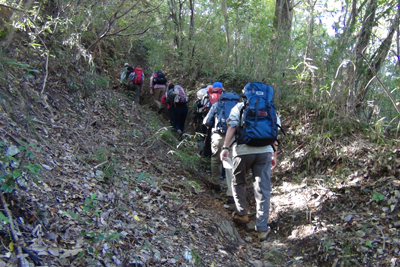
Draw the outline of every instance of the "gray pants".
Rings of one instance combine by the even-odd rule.
[[[128,82],[128,87],[127,85],[128,90],[133,92],[134,96],[134,101],[136,104],[140,104],[140,94],[142,86],[143,85],[138,85],[131,82]]]
[[[270,204],[271,182],[270,180],[271,176],[271,170],[272,152],[267,153],[243,155],[235,157],[233,161],[233,179],[232,183],[233,185],[232,190],[237,210],[239,215],[246,215],[248,210],[246,200],[247,193],[246,188],[246,176],[250,168],[252,171],[254,182],[253,182],[256,205],[257,216],[256,223],[256,231],[263,232],[268,231],[268,224]]]

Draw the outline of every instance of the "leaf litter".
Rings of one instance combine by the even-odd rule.
[[[8,109],[0,112],[1,120],[0,133],[9,155],[17,155],[18,140],[36,144],[34,161],[42,166],[41,179],[35,182],[30,178],[21,188],[6,196],[22,241],[16,245],[24,248],[23,258],[31,266],[86,266],[90,264],[105,266],[194,266],[365,266],[399,266],[400,238],[399,234],[400,220],[398,205],[400,187],[399,176],[399,151],[393,150],[392,159],[386,158],[379,148],[358,137],[343,149],[342,145],[333,143],[324,148],[325,154],[309,158],[306,144],[292,154],[293,148],[283,143],[280,155],[282,162],[273,177],[270,224],[272,233],[266,242],[259,243],[254,229],[255,211],[254,198],[250,181],[248,185],[251,223],[243,226],[232,223],[229,209],[224,204],[225,196],[214,196],[203,182],[209,174],[201,167],[200,174],[168,152],[177,145],[167,143],[149,122],[154,120],[167,125],[166,117],[158,117],[147,103],[144,108],[137,107],[120,91],[98,90],[96,96],[83,99],[79,92],[71,93],[55,86],[48,94],[51,106],[56,111],[51,118],[38,103],[24,104],[15,100]],[[0,266],[15,266],[18,255],[4,225],[1,232]],[[24,113],[35,119],[33,124],[14,120],[15,115]],[[347,167],[349,173],[337,175],[337,169]],[[346,155],[337,156],[338,150],[345,151]],[[343,158],[354,159],[345,165]]]

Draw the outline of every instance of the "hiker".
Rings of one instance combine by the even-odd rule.
[[[175,106],[173,105],[169,105],[166,100],[167,100],[167,95],[166,93],[162,96],[161,100],[162,104],[164,104],[167,108],[169,114],[170,122],[171,127],[172,131],[176,131],[175,126]],[[169,84],[168,91],[174,88],[174,84]]]
[[[211,169],[212,183],[211,187],[216,191],[221,191],[220,180],[221,182],[221,172],[223,169],[222,162],[220,156],[221,151],[224,143],[227,127],[226,120],[229,116],[231,110],[239,101],[239,96],[235,93],[222,92],[217,102],[213,104],[209,112],[203,121],[203,124],[210,128],[212,127],[211,144],[212,155],[211,156]],[[227,196],[227,204],[233,204],[232,185],[232,168],[228,169],[225,169],[227,188],[226,194]]]
[[[241,223],[249,223],[248,210],[246,203],[246,176],[251,168],[254,181],[253,185],[256,204],[256,224],[255,229],[258,233],[259,240],[262,241],[266,240],[271,229],[268,225],[270,203],[271,181],[271,172],[277,165],[277,153],[278,145],[277,136],[280,125],[280,118],[276,115],[275,106],[272,100],[273,94],[273,90],[271,86],[262,83],[252,82],[247,84],[243,90],[244,103],[239,103],[233,108],[227,121],[228,127],[220,158],[225,161],[231,154],[230,149],[231,143],[235,141],[233,148],[233,175],[232,188],[236,209],[233,215],[233,221]],[[234,141],[235,134],[237,136]]]
[[[144,78],[144,74],[142,69],[138,67],[133,67],[128,65],[130,64],[126,63],[125,62],[124,67],[125,73],[124,71],[121,75],[121,82],[119,82],[123,85],[126,85],[128,91],[129,91],[133,92],[134,96],[134,102],[138,104],[140,104],[140,95],[143,83]]]
[[[126,86],[126,84],[130,71],[128,71],[129,64],[128,63],[124,63],[123,69],[122,69],[120,77],[120,87],[122,87]]]
[[[161,112],[164,108],[164,107],[161,102],[161,99],[163,95],[167,93],[168,84],[167,80],[163,72],[161,71],[156,71],[158,72],[154,72],[150,78],[150,92],[153,96],[154,101],[156,104],[158,109],[158,113],[162,113]]]
[[[207,92],[207,88],[203,88],[197,91],[197,100],[194,107],[193,116],[193,122],[192,120],[193,129],[195,130],[198,142],[198,151],[200,156],[207,158],[211,157],[211,134],[208,134],[208,129],[203,123],[203,118],[207,115],[209,111],[211,106],[209,101]]]
[[[188,112],[187,101],[187,97],[185,92],[180,85],[176,85],[170,84],[167,92],[165,95],[165,103],[170,106],[174,108],[174,116],[173,114],[174,120],[174,125],[173,127],[177,132],[179,136],[179,140],[181,140],[183,135],[185,122]]]

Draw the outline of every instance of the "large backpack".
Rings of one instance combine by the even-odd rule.
[[[207,88],[203,88],[199,90],[196,92],[197,98],[195,105],[196,111],[196,113],[200,113],[203,114],[203,118],[207,114],[211,106],[210,105],[210,104],[207,92]]]
[[[218,102],[218,100],[221,95],[223,91],[223,89],[221,88],[214,88],[211,86],[209,86],[207,90],[208,96],[209,96],[209,100],[211,104],[211,107],[214,103]]]
[[[141,68],[135,68],[129,75],[129,81],[133,83],[138,85],[142,85],[143,84],[143,80],[144,76],[143,71]]]
[[[153,74],[153,84],[158,84],[165,85],[167,82],[167,80],[165,76],[162,71],[158,71]]]
[[[166,102],[171,106],[173,106],[179,103],[185,103],[187,102],[187,98],[186,94],[183,89],[180,85],[175,85],[173,89],[169,89],[167,93]]]
[[[216,130],[220,133],[226,133],[228,127],[226,121],[226,120],[229,116],[232,108],[239,102],[239,95],[238,95],[234,92],[223,92],[219,98],[216,111]]]
[[[240,112],[240,121],[236,136],[237,144],[244,144],[257,147],[272,145],[277,140],[278,132],[278,127],[280,127],[277,123],[277,119],[276,108],[273,99],[274,89],[269,85],[258,82],[250,82],[245,86],[243,95],[244,99],[244,105]]]

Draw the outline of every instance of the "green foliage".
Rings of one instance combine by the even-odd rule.
[[[150,179],[153,178],[157,178],[155,177],[150,174],[144,173],[146,172],[142,172],[137,175],[137,181],[140,182],[141,180],[145,180],[152,185],[155,186],[154,182]]]
[[[371,199],[372,200],[378,202],[384,199],[384,195],[378,192],[374,191],[372,196]]]
[[[326,252],[328,252],[330,248],[334,243],[332,240],[332,239],[329,238],[325,238],[327,239],[322,242],[322,246],[324,247]]]
[[[92,194],[90,198],[85,198],[85,204],[87,204],[83,207],[83,211],[86,213],[92,210],[92,212],[95,216],[99,217],[99,212],[100,214],[101,210],[96,210],[94,205],[97,204],[97,200],[96,199],[97,195],[96,194]]]
[[[32,177],[34,181],[40,179],[39,175],[42,168],[39,164],[33,162],[34,158],[34,155],[31,149],[37,149],[37,145],[33,143],[28,144],[20,140],[17,141],[21,144],[18,148],[16,146],[8,145],[0,141],[0,179],[1,191],[8,193],[12,192],[16,188],[17,184],[24,186],[26,185],[26,180],[30,177]]]
[[[200,265],[202,264],[202,260],[199,254],[196,249],[193,248],[191,251],[191,254],[194,260],[194,264],[196,265]]]
[[[8,217],[6,216],[1,212],[0,213],[0,231],[3,227],[3,225],[10,223],[10,221]]]

